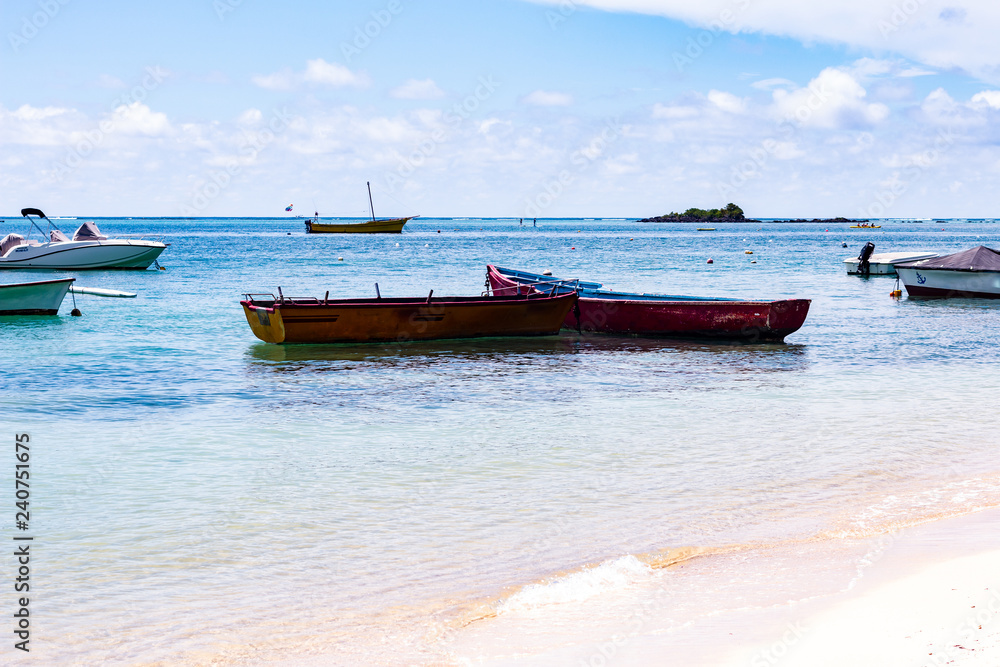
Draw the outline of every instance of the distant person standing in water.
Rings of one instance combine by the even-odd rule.
[[[537,225],[537,219],[533,219],[533,227],[536,227]]]

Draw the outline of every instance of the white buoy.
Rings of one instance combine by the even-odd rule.
[[[340,257],[338,257],[338,261],[342,261],[345,259],[342,256]]]
[[[551,270],[550,270],[547,269],[542,272],[542,275],[549,276],[553,275],[552,274]]]
[[[396,242],[395,247],[399,247],[400,245],[401,244],[397,243]]]
[[[425,247],[429,247],[429,244],[425,244]]]

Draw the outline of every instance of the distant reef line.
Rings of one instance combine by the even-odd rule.
[[[659,216],[652,218],[639,219],[638,222],[668,222],[691,223],[766,223],[770,224],[777,223],[856,223],[869,222],[869,219],[857,219],[840,217],[834,218],[819,218],[807,219],[803,218],[789,219],[717,218],[708,219],[682,216],[678,217]]]

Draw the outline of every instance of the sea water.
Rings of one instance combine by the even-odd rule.
[[[719,223],[715,232],[697,232],[695,225],[596,220],[541,220],[535,228],[507,219],[417,219],[400,235],[304,235],[299,219],[98,219],[105,234],[160,234],[170,246],[159,259],[166,271],[4,272],[4,283],[72,275],[80,285],[137,292],[136,300],[75,296],[83,317],[70,317],[71,295],[57,317],[19,317],[0,320],[0,412],[11,451],[15,432],[32,437],[31,661],[41,664],[408,664],[477,661],[595,664],[630,650],[637,661],[650,635],[675,633],[695,663],[719,648],[696,637],[716,620],[852,587],[903,526],[1000,505],[1000,465],[996,453],[1000,301],[890,299],[894,279],[847,277],[843,262],[871,239],[879,251],[927,250],[945,254],[981,244],[1000,248],[1000,229],[994,221],[886,220],[878,230],[853,230],[842,224]],[[809,317],[784,344],[734,344],[562,334],[555,337],[333,346],[265,344],[253,338],[238,302],[246,292],[341,297],[402,296],[481,294],[487,263],[601,282],[620,290],[744,298],[811,298]],[[1,518],[6,538],[16,535],[13,508]]]

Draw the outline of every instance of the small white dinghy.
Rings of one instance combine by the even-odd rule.
[[[0,285],[0,316],[15,315],[56,315],[63,300],[75,279],[71,278],[53,280]]]
[[[862,250],[858,257],[845,259],[844,263],[847,268],[847,275],[888,275],[893,276],[897,275],[896,264],[917,261],[937,257],[938,253],[922,251],[896,252],[873,254],[874,244],[868,243]],[[864,263],[866,251],[868,251],[867,262],[867,271]],[[868,250],[869,244],[872,250]]]

